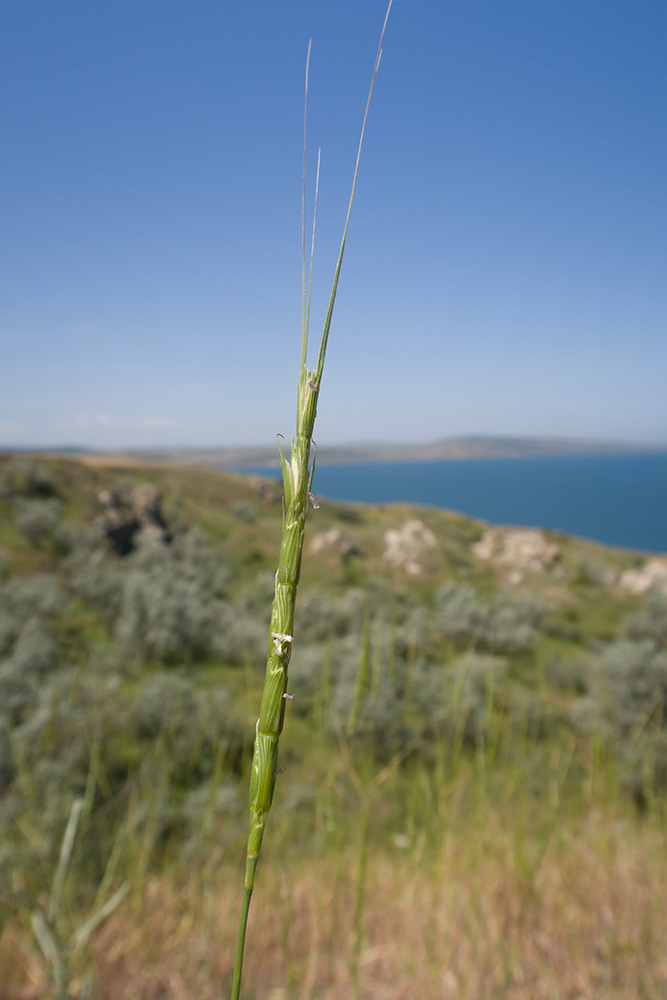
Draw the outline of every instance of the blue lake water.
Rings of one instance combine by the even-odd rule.
[[[644,454],[605,454],[504,459],[472,459],[448,461],[331,465],[317,466],[313,488],[319,497],[374,503],[398,501],[420,503],[456,510],[494,523],[544,527],[560,530],[612,545],[655,552],[667,552],[667,452]],[[237,470],[267,476],[280,474],[277,469]]]

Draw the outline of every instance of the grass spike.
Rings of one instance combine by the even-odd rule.
[[[306,297],[305,208],[305,167],[309,60],[311,47],[309,42],[306,66],[304,121],[304,166],[302,182],[302,344],[298,386],[296,437],[292,438],[290,462],[281,454],[281,466],[285,491],[283,530],[270,624],[265,679],[253,751],[249,796],[250,824],[246,860],[246,871],[232,986],[232,1000],[239,1000],[248,914],[266,822],[272,803],[278,769],[278,745],[285,718],[288,667],[291,655],[296,594],[300,573],[305,531],[305,522],[312,482],[310,452],[322,372],[357,178],[369,106],[380,58],[382,41],[392,4],[389,0],[364,115],[349,204],[318,356],[317,367],[313,372],[306,367],[311,283]],[[311,282],[316,208],[311,249]],[[319,154],[317,188],[319,184]]]

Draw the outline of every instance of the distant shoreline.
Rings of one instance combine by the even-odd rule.
[[[363,465],[396,462],[456,461],[477,458],[517,458],[564,455],[656,453],[667,451],[667,445],[647,445],[577,439],[476,436],[472,435],[414,444],[370,443],[321,446],[317,452],[317,465]],[[101,450],[74,447],[46,448],[6,448],[1,450],[60,455],[83,458],[152,462],[206,467],[226,471],[248,468],[269,470],[279,467],[278,451],[276,445],[265,446],[203,448],[149,448]]]

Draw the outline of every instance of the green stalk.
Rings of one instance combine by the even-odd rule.
[[[382,667],[383,640],[385,629],[385,617],[384,613],[378,613],[375,625],[375,636],[372,661],[371,690],[371,702],[377,705],[381,681]]]
[[[364,696],[368,687],[370,655],[370,613],[367,605],[363,617],[360,656],[355,684],[354,699],[347,726],[348,736],[354,736],[356,729]]]
[[[333,635],[332,633],[327,641],[323,654],[319,689],[317,693],[314,706],[313,719],[315,727],[322,732],[324,728],[325,708],[330,699],[330,680],[331,658]]]
[[[368,854],[368,835],[370,804],[370,791],[362,799],[360,811],[359,851],[355,892],[355,907],[353,923],[353,961],[352,968],[353,990],[353,1000],[359,1000],[360,994],[360,960],[363,942],[363,922],[364,900]]]
[[[305,153],[308,85],[309,45],[306,72],[306,92],[304,122],[304,176],[302,192],[302,343],[297,402],[296,437],[292,437],[289,463],[279,446],[284,492],[283,531],[270,625],[265,680],[254,746],[249,793],[250,825],[247,850],[245,882],[233,979],[232,1000],[238,1000],[240,994],[244,946],[250,901],[267,818],[272,803],[278,766],[278,745],[284,722],[287,694],[288,667],[291,655],[295,604],[301,566],[307,508],[311,492],[315,461],[310,464],[310,451],[325,357],[357,178],[369,106],[380,59],[382,42],[392,2],[389,1],[381,35],[364,116],[346,219],[315,369],[307,368],[307,357],[315,222],[314,218],[310,263],[310,277],[306,294],[305,213]]]

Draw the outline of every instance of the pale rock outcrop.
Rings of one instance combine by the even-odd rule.
[[[560,551],[557,545],[548,542],[541,531],[533,529],[502,529],[494,528],[486,531],[481,540],[472,546],[473,553],[481,560],[493,561],[500,566],[507,566],[510,570],[507,581],[512,584],[520,583],[526,571],[541,573],[545,568],[553,565],[560,557]]]
[[[400,528],[387,530],[384,536],[385,549],[384,557],[393,567],[402,568],[410,575],[419,575],[424,569],[423,558],[429,550],[437,548],[437,540],[434,534],[419,520],[413,520],[404,523]]]
[[[168,543],[171,539],[161,509],[162,493],[156,486],[148,483],[134,484],[130,483],[118,483],[113,489],[100,491],[97,498],[103,509],[103,514],[95,520],[103,529],[113,550],[119,555],[123,556],[128,554],[134,549],[135,537],[140,530],[161,542]]]
[[[313,537],[310,547],[311,553],[316,554],[327,551],[339,553],[344,556],[358,555],[360,552],[356,540],[344,532],[339,528],[333,528],[326,532],[322,532]]]
[[[647,561],[641,569],[627,571],[620,575],[619,585],[635,594],[641,594],[652,588],[667,595],[667,558],[652,558]]]

